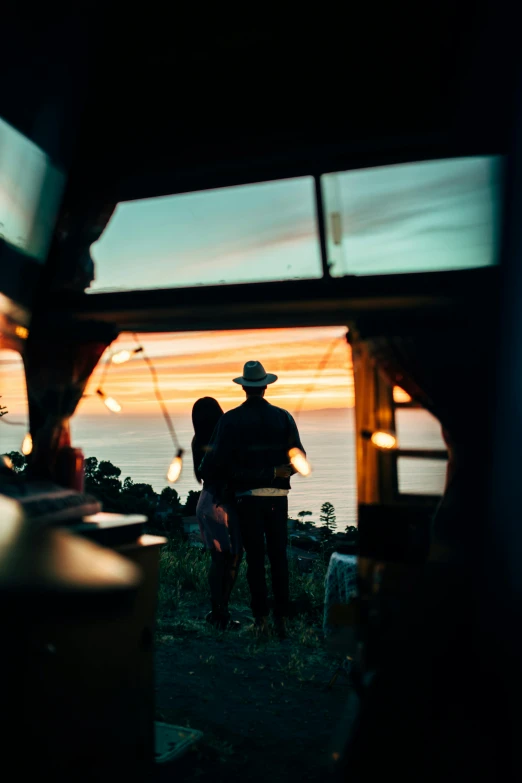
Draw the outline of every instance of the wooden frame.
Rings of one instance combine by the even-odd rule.
[[[54,318],[72,317],[81,320],[100,320],[116,325],[119,331],[193,331],[311,326],[344,324],[365,313],[380,323],[384,318],[388,328],[401,329],[403,324],[435,328],[443,321],[458,325],[467,321],[472,314],[486,308],[497,290],[498,267],[488,267],[480,269],[364,277],[355,276],[275,282],[91,294],[50,294],[46,299],[46,312]]]

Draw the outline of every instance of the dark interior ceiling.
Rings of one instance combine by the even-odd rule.
[[[250,20],[209,15],[205,8],[196,8],[191,16],[175,18],[150,11],[133,20],[114,13],[103,31],[77,161],[81,176],[100,181],[108,171],[120,198],[205,187],[362,165],[384,160],[502,149],[509,118],[512,70],[508,32],[496,14],[458,12],[442,2],[431,16],[404,19],[395,13],[379,17],[376,7],[363,16],[346,7],[315,7],[304,19],[275,17],[266,13]]]
[[[73,310],[76,321],[104,321],[115,326],[118,331],[167,332],[276,327],[322,326],[345,324],[354,320],[370,329],[370,324],[379,329],[385,324],[398,335],[404,327],[417,329],[421,326],[437,330],[444,324],[458,330],[479,322],[481,326],[494,319],[498,286],[498,267],[480,269],[419,274],[343,278],[216,286],[102,294],[76,297],[48,296],[45,301],[58,324]]]
[[[64,130],[61,152],[74,153],[69,196],[80,201],[92,195],[122,199],[399,160],[456,154],[503,151],[510,127],[515,55],[514,29],[500,2],[491,7],[474,3],[470,12],[462,2],[425,5],[415,13],[380,10],[377,4],[365,11],[349,6],[312,6],[284,16],[282,10],[228,13],[195,4],[190,9],[151,1],[136,9],[111,2],[80,4],[66,15],[46,9],[19,14],[2,54],[7,65],[17,63],[22,77],[10,81],[2,95],[0,112],[20,127],[30,122],[31,95],[45,94],[53,68],[68,85],[67,119],[78,119],[73,141]]]
[[[372,4],[365,10],[346,5],[301,7],[292,14],[255,6],[250,17],[240,10],[225,15],[221,8],[168,6],[153,0],[138,7],[94,0],[76,4],[67,11],[18,6],[16,12],[4,14],[4,34],[0,56],[4,77],[0,94],[0,115],[33,138],[70,172],[63,210],[77,217],[78,225],[92,222],[100,205],[121,200],[402,161],[458,155],[505,153],[510,146],[518,61],[517,25],[501,1],[493,4],[441,2],[409,12]],[[186,328],[205,319],[188,294],[176,291],[134,295],[85,297],[64,304],[79,313],[116,322],[123,328]],[[325,281],[301,292],[295,284],[275,315],[264,310],[251,324],[275,323],[275,317],[306,322],[313,309],[318,323],[341,316],[353,299],[369,299],[378,307],[395,290],[395,305],[400,308],[406,277],[396,283],[382,279],[367,283]],[[414,302],[423,286],[443,303],[447,285],[445,275],[430,276],[425,283],[413,279],[408,296]],[[230,313],[230,326],[246,324],[246,313],[235,314],[235,291],[229,286],[219,317]],[[454,273],[450,275],[457,297],[473,298],[467,277],[459,290]],[[473,283],[487,296],[491,270]],[[326,316],[327,303],[343,294],[335,313]],[[269,284],[263,301],[274,301],[274,284]],[[46,299],[47,306],[63,308],[64,301]],[[180,317],[180,302],[186,301],[187,316]],[[236,293],[239,303],[245,294],[239,286]],[[299,315],[289,312],[303,302]],[[208,328],[217,316],[210,312]]]

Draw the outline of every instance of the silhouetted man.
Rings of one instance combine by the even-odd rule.
[[[269,606],[265,572],[265,544],[270,562],[274,603],[274,618],[277,631],[282,638],[285,633],[285,619],[288,610],[289,586],[287,546],[288,495],[290,488],[290,476],[295,472],[290,464],[289,449],[296,448],[303,449],[294,419],[287,411],[272,405],[264,399],[266,388],[277,380],[277,376],[266,372],[261,362],[251,361],[245,364],[242,376],[232,380],[242,386],[246,394],[246,402],[222,416],[213,435],[209,450],[201,463],[201,473],[221,474],[235,495],[243,544],[247,561],[247,575],[256,627],[262,632],[266,632]]]

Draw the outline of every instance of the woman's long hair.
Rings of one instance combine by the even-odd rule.
[[[199,467],[205,453],[205,449],[209,444],[216,425],[223,414],[223,411],[217,400],[211,397],[204,397],[197,400],[194,405],[192,411],[192,421],[195,433],[192,442],[192,446],[194,469],[196,477],[199,483],[203,482],[199,471]]]

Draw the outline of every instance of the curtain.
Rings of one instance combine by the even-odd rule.
[[[106,348],[116,338],[116,330],[110,325],[94,322],[51,324],[44,325],[33,322],[31,333],[27,342],[24,358],[29,408],[30,428],[33,440],[33,450],[29,460],[29,473],[34,478],[53,480],[55,476],[55,469],[60,449],[70,446],[70,434],[69,421],[82,397],[88,380]]]
[[[108,324],[96,322],[75,322],[73,315],[58,321],[46,307],[46,294],[66,296],[71,292],[83,293],[94,278],[94,265],[90,253],[90,246],[100,238],[114,212],[115,202],[92,201],[83,204],[69,195],[61,211],[48,260],[40,298],[35,304],[35,312],[23,356],[25,366],[31,435],[33,440],[33,450],[28,461],[29,475],[42,479],[56,479],[56,469],[60,450],[71,445],[69,422],[84,392],[87,382],[103,353],[117,335],[115,328]]]
[[[488,414],[492,401],[492,377],[488,371],[489,357],[494,349],[491,336],[486,329],[480,329],[475,319],[446,320],[442,323],[431,322],[426,326],[403,321],[397,325],[389,318],[378,322],[359,320],[356,325],[359,340],[363,340],[378,370],[390,384],[399,386],[437,418],[440,422],[444,439],[448,447],[449,457],[446,492],[434,520],[434,535],[451,548],[469,547],[476,538],[484,500],[483,491],[487,483],[488,452],[490,437]]]
[[[433,522],[432,541],[436,542],[416,589],[397,611],[396,627],[401,629],[361,700],[361,709],[348,744],[346,780],[371,780],[385,771],[372,765],[371,749],[379,746],[382,757],[401,765],[407,736],[408,769],[413,772],[410,779],[440,780],[450,768],[458,768],[460,777],[465,776],[479,742],[486,748],[473,770],[476,776],[481,771],[491,778],[499,759],[486,742],[476,683],[483,683],[486,697],[495,692],[496,681],[485,678],[479,664],[484,646],[488,647],[482,629],[477,634],[476,613],[483,596],[483,575],[488,567],[493,543],[484,536],[491,435],[489,424],[494,385],[489,358],[495,348],[493,336],[478,318],[491,318],[491,308],[450,326],[444,314],[428,328],[411,322],[399,330],[392,316],[379,324],[358,322],[357,329],[377,368],[391,384],[400,386],[439,419],[450,456],[447,487]],[[499,620],[491,614],[492,625]]]
[[[457,443],[464,434],[467,438],[474,424],[473,415],[482,404],[475,384],[483,382],[479,374],[484,371],[486,362],[484,338],[480,334],[475,336],[452,329],[439,329],[435,332],[420,332],[414,335],[369,337],[367,341],[369,350],[378,368],[391,384],[400,386],[435,416],[447,432],[450,439]]]
[[[101,237],[113,214],[116,206],[114,202],[93,203],[88,209],[71,203],[62,210],[55,234],[55,239],[50,256],[50,269],[52,269],[52,278],[50,285],[52,291],[61,291],[65,290],[84,291],[89,287],[95,277],[94,263],[90,251],[90,246]]]

